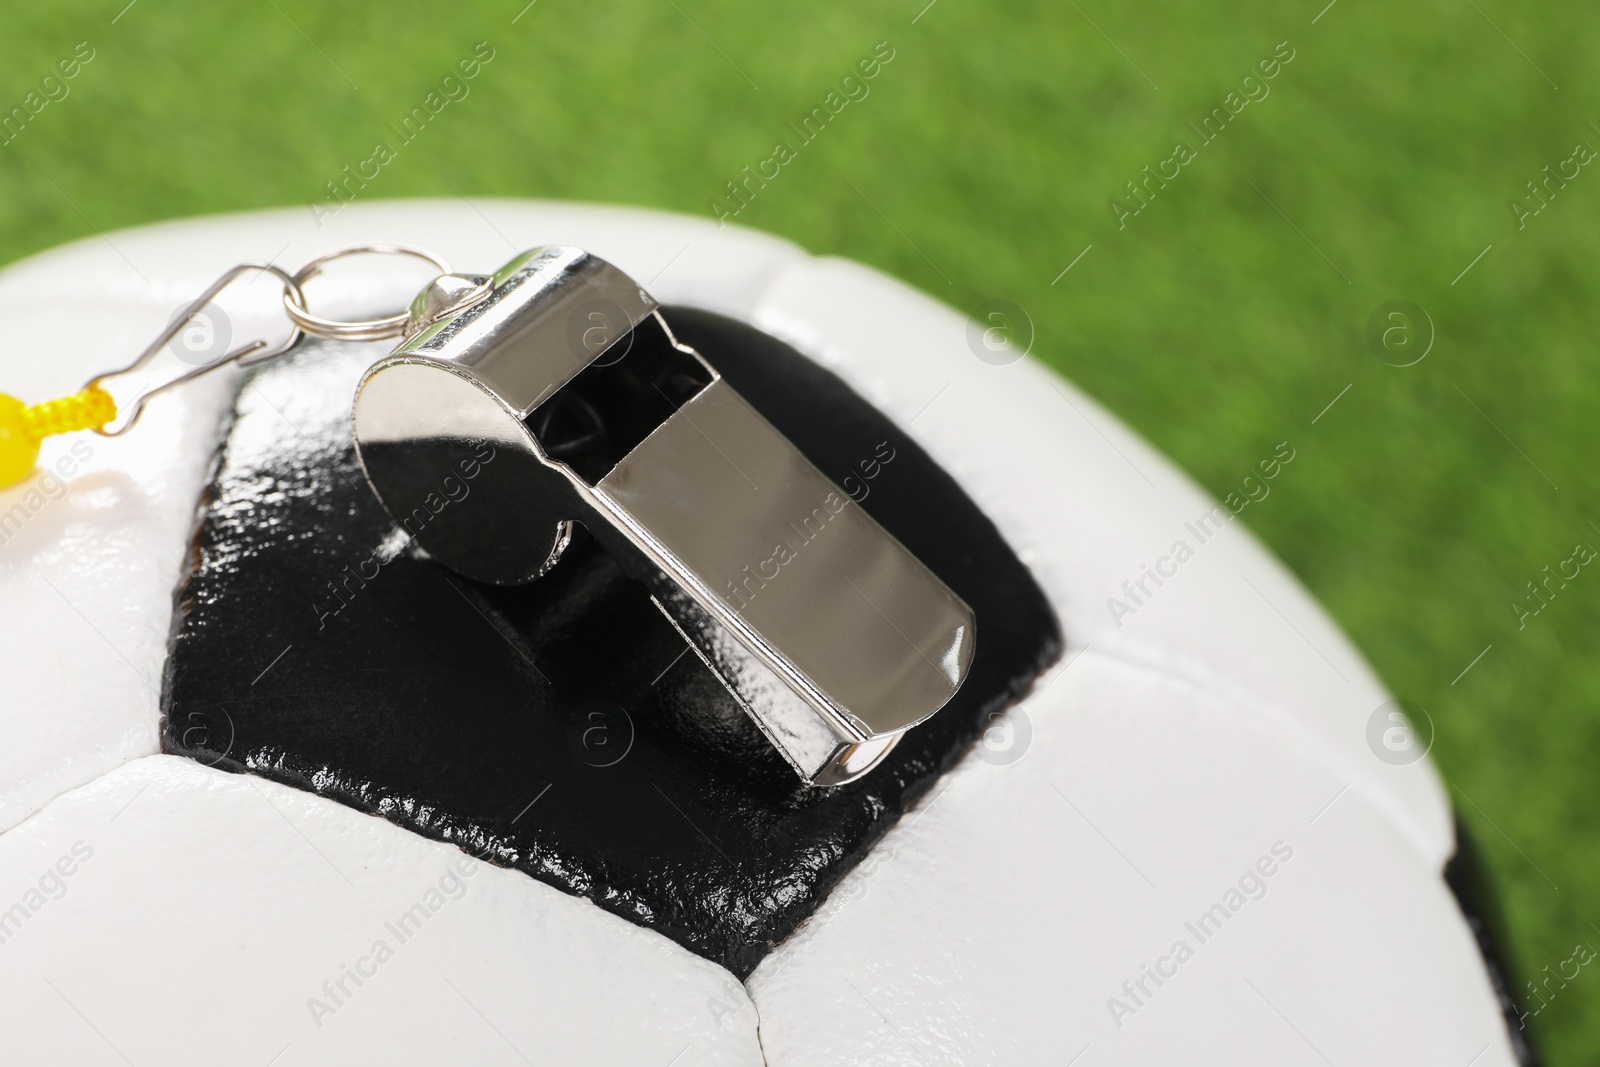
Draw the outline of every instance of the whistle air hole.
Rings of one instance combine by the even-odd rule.
[[[580,393],[562,390],[528,417],[527,424],[545,452],[551,459],[566,464],[587,480],[595,478],[594,471],[609,453],[609,435],[605,421],[592,403]]]
[[[657,320],[649,317],[583,370],[526,417],[525,424],[551,460],[564,464],[588,485],[595,485],[670,416],[712,382],[712,375],[698,359],[674,346]],[[617,348],[626,352],[619,358],[607,358]]]

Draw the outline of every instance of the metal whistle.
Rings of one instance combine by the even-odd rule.
[[[555,565],[581,523],[629,574],[647,586],[657,606],[809,785],[848,783],[878,765],[906,731],[944,707],[964,682],[974,653],[975,621],[971,608],[825,476],[728,384],[701,354],[676,340],[652,297],[616,267],[575,247],[549,246],[521,254],[491,276],[442,275],[413,301],[406,339],[365,373],[355,396],[354,434],[362,470],[389,514],[438,562],[478,582],[516,584],[534,580]],[[468,471],[475,476],[470,494],[439,508],[445,479]]]

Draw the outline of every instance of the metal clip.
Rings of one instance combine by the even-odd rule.
[[[428,263],[444,276],[428,288],[430,292],[451,276],[448,263],[426,250],[386,244],[367,244],[338,249],[309,261],[292,275],[272,264],[243,263],[229,269],[175,316],[163,332],[132,362],[118,370],[97,375],[84,385],[85,389],[103,388],[106,381],[142,370],[222,292],[240,276],[253,271],[271,274],[282,282],[282,304],[292,324],[286,339],[274,346],[262,338],[240,346],[207,363],[195,366],[153,386],[142,383],[131,402],[118,402],[118,416],[94,431],[105,436],[120,436],[134,425],[149,399],[208,372],[235,363],[244,368],[290,351],[304,334],[336,340],[369,341],[396,338],[414,331],[417,325],[415,309],[378,319],[346,321],[317,316],[308,309],[304,287],[334,260],[368,254],[408,257]],[[456,310],[465,304],[458,292],[452,304],[442,310]]]
[[[262,338],[240,346],[209,363],[195,366],[157,385],[142,387],[131,402],[119,402],[117,418],[93,431],[104,436],[118,436],[130,429],[138,419],[149,399],[208,372],[231,363],[247,366],[284,353],[294,347],[301,335],[299,327],[293,327],[285,340],[274,347]],[[243,263],[229,269],[199,296],[188,304],[138,357],[121,369],[97,375],[85,384],[84,389],[103,388],[106,381],[141,370],[164,348],[219,294],[241,275],[254,271],[272,274],[283,283],[286,300],[291,292],[303,303],[304,297],[295,279],[282,269],[270,264]]]
[[[905,731],[933,715],[953,697],[967,676],[974,650],[975,620],[970,607],[827,478],[730,386],[701,354],[676,340],[652,297],[616,267],[577,248],[554,246],[523,253],[489,277],[448,275],[435,281],[412,305],[414,332],[363,376],[354,405],[354,433],[363,470],[391,517],[444,565],[477,580],[508,585],[533,580],[555,565],[580,523],[652,594],[657,605],[808,784],[838,786],[876,767]],[[447,482],[459,473],[474,477],[473,491],[439,508]]]

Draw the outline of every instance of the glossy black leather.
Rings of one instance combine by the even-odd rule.
[[[1058,624],[1039,586],[981,512],[925,453],[835,376],[751,327],[698,311],[669,308],[667,317],[757,408],[976,610],[979,637],[970,676],[951,705],[908,734],[884,765],[857,783],[834,790],[807,790],[635,585],[590,540],[576,544],[548,576],[517,589],[474,585],[407,549],[385,563],[379,549],[393,528],[359,473],[348,430],[351,390],[362,368],[382,353],[372,347],[313,342],[246,381],[205,498],[176,612],[163,694],[165,750],[304,788],[522,871],[667,936],[743,977],[803,920],[884,832],[969,747],[993,714],[1024,693],[1062,648]]]

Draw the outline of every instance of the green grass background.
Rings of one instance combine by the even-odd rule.
[[[1405,6],[1363,0],[1166,4],[1141,10],[1100,0],[977,3],[967,0],[741,4],[725,0],[350,3],[66,0],[0,8],[0,108],[8,110],[83,39],[96,58],[0,155],[0,262],[91,233],[164,218],[310,201],[344,164],[354,163],[480,39],[496,48],[495,62],[370,187],[367,196],[496,195],[619,201],[706,215],[723,182],[757,161],[879,41],[890,41],[896,59],[738,220],[887,270],[966,310],[995,297],[1025,306],[1037,327],[1036,352],[1103,401],[1220,495],[1285,437],[1303,456],[1243,518],[1327,604],[1399,694],[1426,707],[1438,727],[1434,753],[1493,864],[1525,974],[1569,958],[1578,941],[1600,946],[1600,716],[1600,574],[1588,568],[1520,631],[1510,601],[1581,541],[1600,548],[1600,392],[1594,363],[1600,166],[1589,166],[1520,232],[1507,202],[1582,140],[1600,149],[1600,78],[1594,62],[1600,7],[1537,0],[1422,0]],[[1254,104],[1120,232],[1106,201],[1180,139],[1282,40],[1297,53]],[[1533,1022],[1552,1064],[1600,1063],[1600,972],[1587,967]],[[1438,336],[1422,363],[1398,369],[1377,360],[1364,339],[1369,314],[1396,297],[1425,306]]]

